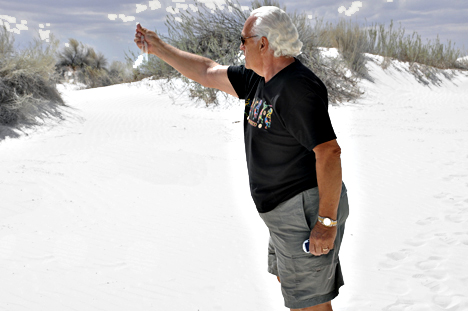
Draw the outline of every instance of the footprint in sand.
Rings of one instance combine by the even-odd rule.
[[[392,269],[397,267],[401,265],[402,261],[407,258],[412,252],[412,250],[408,249],[403,249],[398,252],[394,252],[386,254],[387,260],[383,261],[379,263],[379,267],[383,269]]]
[[[421,233],[411,238],[406,240],[404,243],[413,247],[418,247],[424,245],[435,236],[432,235],[432,233]]]
[[[444,180],[449,181],[451,181],[457,179],[462,179],[468,176],[468,175],[460,174],[451,174],[453,175],[449,175],[449,176],[444,178]]]
[[[450,222],[457,223],[461,223],[465,220],[463,216],[459,214],[449,214],[451,215],[446,215],[445,218],[447,220]]]
[[[441,283],[440,279],[444,277],[439,274],[444,274],[445,277],[445,273],[441,273],[433,275],[432,273],[427,273],[425,274],[419,274],[413,275],[413,278],[419,280],[421,284],[422,285],[426,287],[432,292],[437,293],[446,291],[448,288],[448,286],[442,283]]]
[[[408,300],[403,300],[399,298],[396,302],[390,305],[389,305],[382,309],[384,311],[426,311],[431,310],[431,306],[428,302],[424,302]]]
[[[435,223],[433,222],[439,221],[439,218],[435,217],[428,217],[428,218],[421,220],[417,221],[416,224],[424,226],[430,224]]]
[[[441,308],[445,310],[456,311],[463,311],[468,310],[468,297],[461,295],[435,295],[432,300],[434,304]]]
[[[442,246],[452,246],[458,244],[459,244],[459,239],[451,236],[448,236],[447,233],[438,233],[433,236],[437,237],[440,242],[442,242]]]
[[[444,198],[448,195],[449,195],[449,193],[443,192],[441,193],[440,193],[436,195],[434,195],[434,199],[435,198],[439,199]]]
[[[425,271],[430,270],[432,270],[438,267],[443,259],[442,257],[432,256],[428,258],[428,260],[418,262],[417,264],[416,262],[416,267],[420,269]]]
[[[434,296],[432,300],[433,300],[434,304],[435,304],[440,307],[445,309],[449,306],[452,301],[452,298],[449,296],[438,295]]]

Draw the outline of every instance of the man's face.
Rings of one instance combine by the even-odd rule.
[[[245,61],[245,68],[254,70],[259,75],[258,69],[259,71],[258,64],[259,66],[260,57],[259,42],[257,41],[258,37],[254,37],[252,38],[246,39],[244,44],[241,43],[240,48],[244,53]],[[249,37],[254,36],[252,29],[254,23],[257,17],[249,17],[246,21],[243,28],[241,35],[245,38]]]

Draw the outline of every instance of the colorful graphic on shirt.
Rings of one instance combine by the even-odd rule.
[[[249,100],[246,101],[246,106],[250,106],[249,114],[248,119],[248,123],[252,126],[262,129],[269,129],[271,126],[271,121],[273,110],[272,105],[268,105],[265,101],[256,99],[252,102]]]
[[[245,102],[245,111],[244,109],[245,113],[244,111],[246,117],[249,117],[249,114],[251,106],[251,99],[246,99]]]

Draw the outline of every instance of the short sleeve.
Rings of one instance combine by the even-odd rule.
[[[239,98],[240,99],[245,99],[246,93],[246,80],[245,71],[246,71],[245,67],[241,65],[242,66],[229,66],[228,69],[228,77],[231,83]]]
[[[328,105],[323,99],[314,92],[310,92],[298,100],[288,104],[286,108],[281,110],[280,116],[283,121],[286,128],[302,145],[310,151],[320,144],[337,138],[331,123],[330,117],[328,113]]]

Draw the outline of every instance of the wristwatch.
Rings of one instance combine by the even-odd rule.
[[[324,217],[318,216],[318,221],[323,225],[327,227],[332,227],[337,226],[337,221],[335,220],[333,220],[327,217]]]

